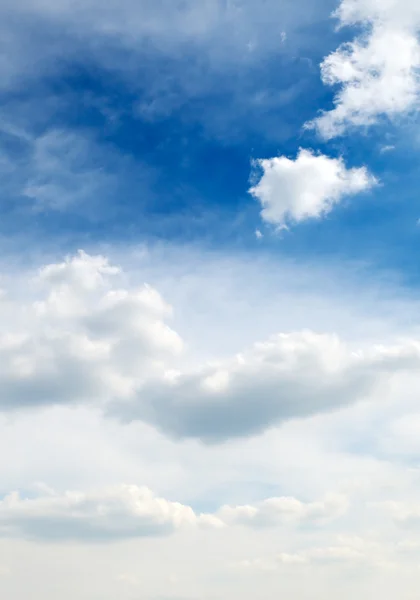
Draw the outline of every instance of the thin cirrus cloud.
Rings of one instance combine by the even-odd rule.
[[[343,0],[334,15],[338,19],[340,27],[356,25],[363,28],[363,32],[350,42],[344,44],[325,58],[321,65],[322,81],[329,86],[338,86],[332,110],[324,111],[307,126],[315,128],[323,138],[328,139],[344,134],[350,127],[367,126],[372,124],[382,117],[394,118],[401,114],[418,109],[420,98],[420,46],[418,35],[420,28],[420,10],[418,2],[414,0],[405,0],[401,2],[394,0]]]
[[[317,154],[309,150],[301,149],[294,160],[285,156],[257,160],[257,165],[262,171],[262,176],[255,186],[250,189],[250,193],[258,200],[262,207],[261,215],[263,220],[276,226],[284,226],[290,223],[297,223],[310,219],[320,218],[331,212],[333,208],[347,197],[368,190],[378,183],[375,177],[369,173],[366,167],[353,168],[347,169],[342,158],[331,158],[322,154]]]
[[[59,213],[70,212],[83,215],[94,221],[104,220],[113,212],[113,196],[118,192],[123,196],[128,187],[126,181],[130,182],[131,187],[137,185],[142,188],[143,197],[150,197],[153,180],[153,170],[139,161],[134,164],[131,159],[111,146],[99,144],[90,130],[75,131],[67,127],[56,128],[51,126],[41,133],[34,133],[28,123],[20,124],[18,119],[11,114],[7,119],[0,120],[0,181],[3,191],[2,204],[8,203],[16,208],[25,205],[33,212],[42,213]]]
[[[349,502],[345,496],[331,495],[316,503],[305,503],[291,497],[270,498],[255,506],[225,506],[213,514],[197,514],[192,507],[156,496],[149,488],[132,485],[120,485],[92,492],[73,491],[59,494],[45,487],[44,493],[33,497],[23,497],[17,492],[12,492],[0,500],[0,537],[13,538],[18,537],[48,541],[67,540],[77,540],[82,542],[107,541],[144,537],[166,536],[188,527],[220,528],[238,525],[259,528],[262,524],[273,527],[285,524],[297,525],[306,523],[319,524],[339,518],[347,512]]]
[[[67,131],[59,130],[52,130],[34,139],[29,149],[29,155],[28,159],[15,174],[16,179],[21,182],[27,180],[21,191],[22,195],[31,200],[36,210],[67,210],[76,206],[82,206],[97,194],[104,196],[107,189],[115,185],[114,177],[103,168],[104,160],[93,143],[82,135]]]
[[[81,252],[59,263],[44,266],[30,283],[38,294],[29,302],[19,302],[5,291],[0,304],[1,331],[0,344],[0,409],[5,412],[62,404],[83,404],[100,406],[108,415],[127,422],[139,420],[148,423],[172,438],[195,438],[209,444],[260,433],[287,420],[335,410],[371,396],[395,374],[415,373],[420,362],[420,344],[415,339],[388,346],[370,346],[359,352],[354,351],[335,335],[304,331],[278,334],[231,358],[193,368],[188,365],[181,336],[169,326],[172,309],[155,289],[147,285],[137,288],[121,285],[124,273],[103,256],[92,256]]]

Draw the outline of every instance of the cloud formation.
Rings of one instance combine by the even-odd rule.
[[[394,0],[342,0],[335,14],[339,21],[340,26],[358,26],[364,30],[353,41],[343,44],[334,52],[327,56],[321,65],[322,80],[326,85],[339,87],[334,100],[334,108],[323,113],[311,123],[325,139],[329,139],[344,134],[349,127],[371,125],[381,117],[393,118],[403,113],[418,109],[420,97],[420,46],[418,35],[420,28],[420,10],[415,0],[405,0],[401,2]]]
[[[32,280],[21,282],[36,296],[29,301],[14,297],[5,291],[0,303],[0,411],[10,411],[54,405],[82,403],[101,407],[107,414],[126,422],[138,420],[148,423],[172,438],[196,438],[208,443],[217,443],[233,438],[254,435],[288,420],[334,410],[368,397],[394,374],[410,371],[414,377],[420,363],[420,343],[416,340],[407,340],[395,345],[371,346],[359,351],[353,350],[335,335],[304,331],[277,334],[232,358],[191,367],[183,350],[183,339],[168,324],[172,309],[154,288],[144,285],[140,287],[122,286],[123,272],[102,255],[93,256],[81,252],[60,262],[43,266]]]
[[[0,409],[8,410],[45,405],[96,401],[131,396],[134,384],[138,385],[142,378],[161,368],[161,362],[167,355],[176,356],[182,349],[182,340],[165,322],[172,310],[163,300],[157,291],[147,285],[133,291],[117,287],[115,282],[120,274],[118,267],[111,266],[105,257],[88,255],[81,252],[61,263],[48,265],[40,270],[33,285],[41,292],[41,298],[29,303],[17,304],[11,298],[3,297],[0,309],[2,323],[0,339]]]
[[[250,189],[250,193],[258,200],[262,207],[261,216],[265,222],[278,226],[283,226],[289,223],[296,223],[309,219],[319,218],[330,213],[334,206],[340,203],[344,198],[369,189],[376,184],[376,180],[365,167],[347,169],[342,158],[331,158],[322,154],[316,154],[309,150],[301,149],[295,160],[282,156],[258,160],[257,164],[262,170],[262,175],[257,184]]]
[[[190,507],[154,496],[149,489],[126,485],[108,489],[99,493],[69,492],[59,495],[53,492],[34,498],[23,498],[16,492],[9,494],[0,501],[0,534],[6,537],[25,537],[49,541],[75,539],[90,541],[107,541],[124,538],[162,535],[166,535],[185,525],[196,525],[199,519]]]
[[[257,527],[271,526],[280,523],[313,523],[322,524],[346,514],[348,507],[348,499],[344,495],[330,494],[323,501],[311,503],[304,503],[293,497],[270,498],[256,505],[230,506],[223,506],[218,515],[226,524],[238,524]]]
[[[123,403],[114,403],[110,413],[128,421],[139,419],[151,423],[168,435],[181,438],[187,437],[198,438],[208,443],[216,443],[232,438],[256,434],[290,419],[303,418],[322,412],[334,410],[366,398],[393,374],[418,368],[420,357],[420,345],[415,341],[393,346],[373,347],[361,352],[353,352],[336,336],[306,331],[277,335],[228,361],[189,372],[172,372],[164,378],[148,380],[140,387],[135,398]]]
[[[255,506],[223,507],[214,514],[196,513],[192,507],[158,497],[148,488],[131,485],[120,485],[93,492],[72,491],[59,494],[41,485],[42,494],[32,497],[23,497],[16,491],[0,499],[0,537],[19,537],[49,541],[78,540],[84,542],[98,541],[109,542],[114,540],[169,535],[182,528],[191,527],[218,528],[237,525],[252,527],[268,526],[273,527],[286,523],[297,525],[303,523],[318,523],[338,518],[346,512],[349,503],[345,497],[331,495],[323,501],[306,504],[294,498],[270,498]]]

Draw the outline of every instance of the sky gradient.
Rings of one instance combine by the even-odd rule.
[[[415,0],[150,0],[88,1],[5,0],[0,10],[0,596],[17,600],[216,600],[290,597],[297,600],[416,599],[420,560],[420,340],[418,255],[420,211],[418,188],[420,169],[420,8]]]

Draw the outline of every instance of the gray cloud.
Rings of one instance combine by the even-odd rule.
[[[359,354],[350,351],[337,337],[308,331],[274,336],[266,342],[258,344],[249,352],[215,366],[207,366],[195,372],[178,373],[168,378],[146,382],[140,389],[137,398],[130,402],[112,405],[111,413],[128,421],[137,419],[149,421],[169,435],[176,437],[194,437],[209,443],[221,442],[230,438],[255,434],[290,419],[307,417],[316,413],[334,410],[368,397],[375,387],[386,381],[389,374],[418,367],[420,359],[420,346],[416,343],[393,347],[375,348]]]

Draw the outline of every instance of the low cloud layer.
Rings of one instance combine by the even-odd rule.
[[[191,527],[218,528],[237,525],[252,527],[269,526],[273,527],[284,524],[320,523],[338,518],[346,512],[348,505],[347,498],[340,496],[330,496],[319,502],[306,504],[294,498],[270,498],[255,506],[225,506],[213,514],[198,514],[191,507],[155,496],[148,488],[131,485],[122,485],[95,492],[68,492],[60,494],[43,487],[40,495],[33,497],[23,497],[17,492],[12,493],[0,500],[0,537],[20,537],[47,541],[76,540],[84,542],[101,541],[170,535],[179,529]]]

